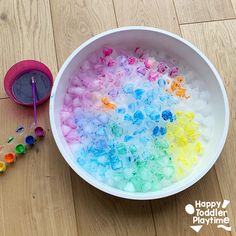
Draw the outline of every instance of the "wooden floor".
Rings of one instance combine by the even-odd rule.
[[[10,66],[21,59],[33,59],[40,60],[48,65],[55,76],[68,55],[83,42],[92,36],[105,30],[128,25],[139,25],[152,26],[173,32],[192,42],[206,54],[218,69],[224,81],[229,97],[231,112],[231,120],[228,138],[222,154],[216,164],[204,178],[192,187],[176,195],[162,200],[148,201],[129,201],[110,196],[97,190],[86,183],[72,171],[61,156],[55,144],[51,133],[48,116],[48,103],[40,107],[40,121],[48,131],[45,140],[8,170],[4,175],[0,176],[0,236],[64,235],[101,236],[125,235],[146,236],[153,235],[175,236],[192,235],[196,234],[190,227],[192,218],[186,214],[184,210],[185,205],[196,200],[209,201],[227,199],[231,201],[228,214],[232,231],[227,232],[214,226],[204,226],[198,235],[236,235],[236,101],[235,97],[236,91],[236,0],[99,0],[0,0],[0,76],[1,80],[0,91],[0,141],[4,142],[6,138],[12,134],[18,124],[29,125],[32,121],[32,110],[15,105],[4,93],[2,79]]]

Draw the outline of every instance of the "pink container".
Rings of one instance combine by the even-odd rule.
[[[32,60],[23,60],[13,65],[8,71],[4,78],[4,87],[6,94],[18,104],[29,106],[33,106],[32,92],[31,87],[31,76],[36,77],[37,85],[37,90],[38,94],[37,105],[39,105],[46,101],[50,97],[51,90],[53,83],[53,77],[48,67],[44,64],[38,61]]]

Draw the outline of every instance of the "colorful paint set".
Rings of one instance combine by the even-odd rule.
[[[53,78],[51,73],[47,66],[42,63],[38,61],[32,60],[24,60],[15,64],[9,69],[4,78],[4,86],[6,94],[16,103],[26,106],[33,106],[34,122],[32,126],[26,129],[22,126],[17,127],[15,131],[15,135],[8,138],[5,144],[0,145],[0,174],[6,171],[8,165],[14,163],[17,159],[17,158],[26,153],[27,149],[28,149],[35,145],[36,141],[44,137],[45,135],[45,129],[38,125],[37,118],[37,105],[44,103],[49,97],[53,83]],[[27,132],[26,136],[22,135]],[[12,146],[14,143],[14,151]]]
[[[15,132],[15,136],[12,136],[8,138],[6,143],[1,145],[0,146],[0,173],[2,173],[6,171],[7,167],[7,165],[15,163],[17,159],[19,157],[27,152],[27,149],[32,148],[33,145],[35,145],[37,140],[42,138],[45,136],[45,132],[42,127],[38,126],[34,128],[33,124],[32,128],[28,128],[27,131],[28,135],[24,135],[25,131],[26,131],[24,127],[22,126],[17,127]],[[39,128],[42,132],[38,132]]]

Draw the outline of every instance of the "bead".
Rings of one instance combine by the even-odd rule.
[[[149,140],[149,138],[145,137],[141,137],[140,140],[141,143],[145,145],[146,145]]]
[[[116,109],[116,105],[113,103],[111,103],[107,97],[103,97],[101,100],[104,106],[104,108],[109,109]]]
[[[128,109],[132,112],[134,112],[136,107],[135,104],[136,103],[131,103],[128,105]]]
[[[160,114],[158,114],[158,113],[154,111],[152,112],[151,113],[149,116],[150,119],[157,122],[158,121],[160,120]]]
[[[103,128],[99,128],[96,132],[97,135],[100,136],[105,136],[106,134],[105,129]]]
[[[186,93],[186,89],[184,88],[180,88],[176,91],[175,95],[176,93],[176,96],[184,98],[187,98]]]
[[[160,73],[162,73],[162,74],[166,72],[167,68],[167,66],[163,63],[159,63],[157,67],[157,71]]]
[[[108,60],[107,66],[110,67],[114,65],[115,63],[115,61],[114,60],[110,60],[109,62]]]
[[[144,116],[142,112],[138,110],[138,112],[137,110],[134,114],[134,120],[143,120],[144,118]]]
[[[123,132],[123,129],[119,126],[117,124],[113,124],[111,129],[112,133],[115,137],[119,137],[122,136]]]
[[[195,146],[195,152],[198,154],[202,154],[203,150],[203,148],[201,142],[197,142]]]
[[[159,79],[158,82],[159,87],[163,88],[164,87],[166,86],[166,81],[163,79]]]
[[[104,48],[103,51],[104,56],[107,57],[105,56],[110,56],[111,55],[113,51],[112,48]]]
[[[126,112],[125,108],[117,108],[116,112],[117,110],[117,113],[122,114],[124,114]]]
[[[191,121],[195,118],[195,116],[194,112],[186,112],[185,114],[188,120]]]
[[[133,134],[134,135],[142,134],[143,133],[147,130],[146,127],[142,127],[144,128],[141,128],[135,131]]]
[[[119,93],[117,89],[113,89],[109,91],[108,94],[109,96],[113,97],[117,97]]]
[[[127,153],[127,149],[125,145],[126,144],[121,143],[117,145],[117,148],[118,154],[123,155],[125,155]]]
[[[156,81],[158,77],[158,74],[156,72],[150,71],[149,75],[148,76],[148,80],[151,81]]]
[[[184,172],[183,168],[182,167],[178,167],[176,170],[176,178],[179,179],[183,177],[185,173]]]
[[[171,111],[167,110],[164,110],[162,113],[162,117],[164,120],[168,120],[172,119],[172,115]]]
[[[129,94],[133,93],[133,85],[129,84],[126,84],[123,88],[124,93]]]
[[[138,73],[144,76],[146,73],[146,69],[141,67],[138,67],[137,70]]]
[[[124,142],[127,142],[131,140],[132,138],[133,140],[133,137],[129,135],[126,135],[124,138]]]
[[[144,90],[142,89],[136,89],[134,92],[134,97],[138,100],[140,100],[141,99],[143,94],[144,94]]]
[[[169,76],[172,77],[172,78],[177,76],[179,71],[179,68],[178,67],[175,67],[171,68],[171,69],[169,73]]]
[[[129,57],[128,60],[128,64],[133,65],[135,62],[135,58],[133,57]]]
[[[182,85],[185,81],[185,78],[182,76],[177,76],[175,79],[176,81]]]
[[[158,136],[159,134],[159,127],[157,125],[153,130],[152,134],[155,136]]]
[[[137,151],[137,149],[135,145],[130,145],[129,148],[129,150],[131,154],[135,154]]]
[[[161,135],[165,135],[167,131],[168,130],[164,127],[161,127],[160,129],[160,133]]]
[[[126,121],[133,121],[133,119],[129,114],[125,114],[124,119]]]
[[[117,170],[122,168],[122,163],[119,159],[119,158],[115,156],[111,156],[110,159],[111,167],[113,170]]]

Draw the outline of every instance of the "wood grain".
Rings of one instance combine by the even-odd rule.
[[[0,0],[0,53],[1,57],[0,62],[0,78],[3,78],[9,68],[15,63],[24,59],[32,59],[39,60],[47,64],[52,71],[53,75],[56,75],[57,70],[55,62],[56,62],[55,51],[53,41],[52,27],[51,22],[49,0],[12,0],[8,1]],[[0,98],[7,97],[2,86],[0,86]]]
[[[222,76],[227,91],[230,107],[230,123],[229,132],[226,144],[220,157],[215,166],[223,198],[231,201],[229,208],[229,216],[231,221],[232,231],[232,235],[236,235],[236,194],[236,186],[234,182],[236,174],[236,159],[235,161],[236,145],[235,139],[236,133],[236,101],[235,97],[236,89],[236,80],[235,76],[236,70],[236,61],[235,57],[236,47],[236,20],[230,20],[226,21],[206,23],[188,26],[190,25],[181,26],[181,30],[183,33],[184,37],[188,39],[198,46],[213,62]]]
[[[146,0],[130,0],[126,1],[122,0],[114,0],[114,5],[119,26],[119,27],[123,26],[132,25],[151,26],[167,30],[178,34],[180,33],[177,18],[175,12],[174,6],[172,0],[167,0],[163,1],[155,0],[150,1]]]
[[[139,236],[148,235],[155,235],[155,231],[151,212],[150,205],[148,201],[133,201],[117,198],[104,193],[100,191],[89,185],[80,178],[74,173],[73,179],[74,183],[74,186],[79,186],[80,188],[76,187],[74,190],[75,202],[76,200],[78,206],[77,210],[78,224],[78,230],[80,235],[97,235],[106,236],[115,235],[119,236],[128,235],[135,235]]]
[[[19,158],[15,164],[11,165],[5,173],[0,178],[0,235],[8,236],[15,235],[33,236],[34,235],[69,235],[67,236],[77,235],[77,230],[69,170],[64,160],[59,153],[54,143],[49,124],[48,109],[48,103],[40,106],[38,110],[39,120],[39,124],[46,129],[47,134],[44,140],[38,142],[35,147],[30,150],[23,156]],[[6,143],[7,137],[13,135],[16,128],[19,124],[29,127],[33,121],[33,113],[32,109],[17,105],[8,99],[0,100],[0,110],[2,115],[0,117],[1,128],[0,133],[0,144]],[[14,145],[6,147],[5,151],[14,151]],[[23,142],[23,137],[18,138],[16,143]]]
[[[234,11],[234,12],[236,16],[236,0],[231,0]]]
[[[231,1],[229,0],[178,0],[174,0],[179,21],[180,24],[188,23],[201,22],[207,21],[218,20],[233,18],[235,17],[235,14],[233,10]]]
[[[102,1],[96,0],[91,1],[91,0],[86,1],[82,0],[50,0],[51,6],[53,24],[57,55],[59,67],[71,53],[75,49],[83,42],[95,35],[99,33],[110,29],[116,27],[116,21],[114,13],[113,5],[111,0],[106,0]]]

